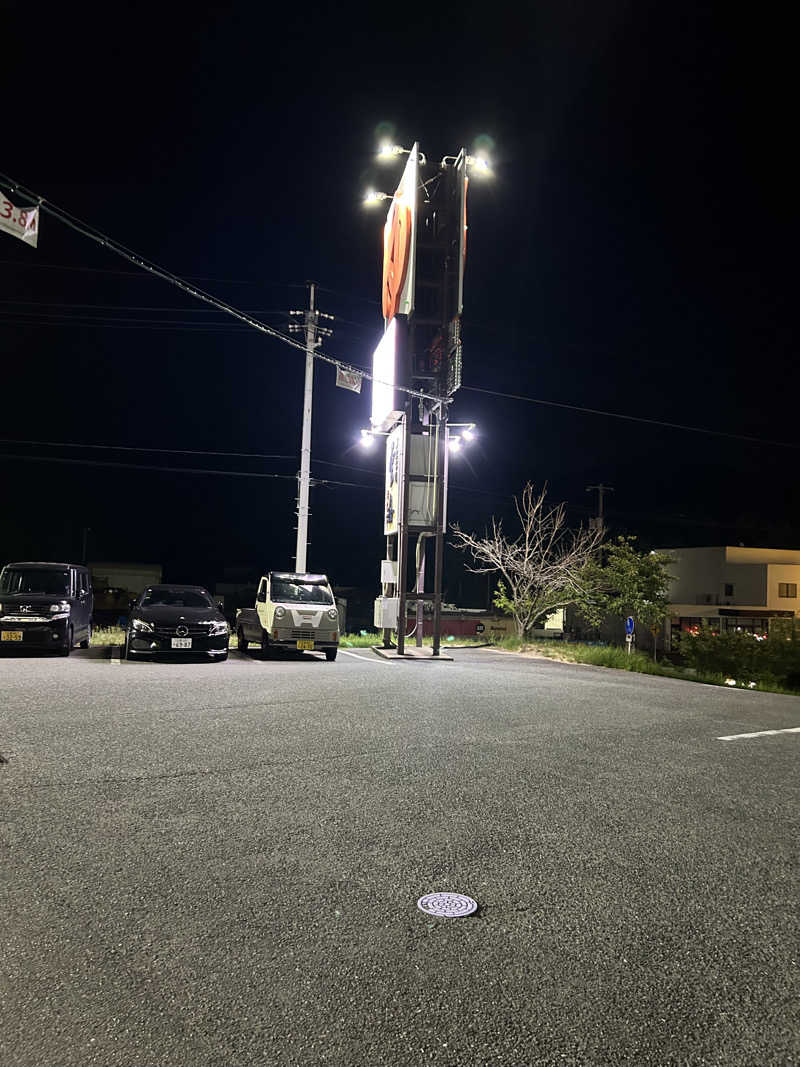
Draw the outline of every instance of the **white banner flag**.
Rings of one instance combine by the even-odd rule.
[[[361,392],[362,376],[360,373],[337,366],[336,371],[336,386],[350,390],[359,393]]]
[[[39,207],[23,208],[17,207],[0,192],[0,229],[14,236],[35,247],[37,243],[39,224]]]

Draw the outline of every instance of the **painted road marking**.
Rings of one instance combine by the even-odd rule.
[[[374,658],[346,650],[340,647],[339,651],[341,654],[351,656],[358,659],[363,662],[377,663],[382,662],[391,662],[386,660],[382,660],[378,657]]]
[[[800,733],[800,726],[791,728],[767,730],[717,737],[717,740],[728,741],[766,736],[789,733]]]

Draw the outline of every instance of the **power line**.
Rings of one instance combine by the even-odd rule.
[[[41,320],[41,324],[54,324],[64,325],[72,323],[79,325],[88,323],[111,324],[133,324],[170,326],[175,325],[188,325],[201,329],[212,329],[216,327],[234,328],[240,331],[247,328],[243,326],[237,326],[233,327],[226,323],[218,322],[201,322],[189,320],[158,319],[137,317],[113,316],[94,316],[87,314],[80,314],[71,316],[56,312],[52,313],[5,312],[0,310],[0,316],[13,316],[17,318],[29,318],[35,320],[30,325],[37,325],[37,320]]]
[[[141,271],[128,271],[114,270],[110,268],[94,268],[85,266],[43,263],[39,261],[12,260],[0,259],[0,264],[8,265],[16,267],[34,268],[118,275],[139,278],[143,278]],[[267,282],[238,279],[231,279],[186,275],[189,279],[199,281],[207,281],[224,284],[256,285],[274,288],[306,288],[303,283]],[[49,203],[31,193],[23,193],[38,201],[41,205],[48,204],[48,208],[53,207]],[[8,184],[24,192],[21,186],[15,186],[11,180],[0,175]]]
[[[192,296],[226,313],[259,331],[293,348],[306,353],[306,346],[288,336],[202,290],[189,285],[187,281],[144,258],[83,221],[78,219],[38,194],[28,189],[0,172],[0,181],[15,193],[19,193],[70,228],[153,275],[166,281]],[[355,371],[368,380],[375,380],[372,374],[318,350],[313,353],[315,358],[344,370]],[[449,403],[449,398],[439,397],[406,387],[394,385],[394,388],[409,395],[439,403]],[[392,383],[379,381],[380,384],[392,385]]]
[[[153,306],[144,306],[112,304],[87,304],[71,302],[66,303],[19,300],[0,300],[0,304],[22,305],[46,308],[83,308],[94,310],[144,311],[149,312],[157,311],[190,313],[197,314],[220,314],[216,309],[202,308],[165,306],[161,305]],[[248,314],[271,314],[284,316],[286,312],[281,309],[249,309]]]
[[[32,447],[65,448],[173,455],[208,456],[231,458],[289,461],[296,462],[297,455],[245,453],[232,451],[197,450],[153,448],[142,446],[122,446],[90,443],[34,441],[23,439],[0,439],[0,445],[20,445]],[[328,461],[314,458],[314,464],[323,465],[377,475],[381,472],[359,466]],[[49,457],[34,457],[44,459]],[[4,454],[0,451],[0,457]]]
[[[673,429],[765,445],[795,449],[800,449],[800,444],[795,443],[763,439],[751,436],[668,422],[639,416],[635,416],[552,401],[476,387],[462,386],[463,389],[478,393],[573,411]]]
[[[142,446],[122,446],[90,443],[36,441],[19,439],[0,439],[0,444],[10,444],[37,447],[69,448],[114,451],[139,452],[179,455],[216,456],[235,458],[250,458],[274,460],[296,460],[297,456],[278,454],[261,454],[234,452],[153,448]]]
[[[253,472],[181,467],[166,467],[154,465],[123,463],[113,461],[77,459],[61,457],[48,457],[0,453],[0,459],[9,459],[21,461],[113,468],[127,470],[143,470],[164,473],[174,473],[200,475],[217,475],[296,481],[296,475],[261,472]]]
[[[33,201],[44,210],[72,229],[132,263],[141,269],[174,285],[194,298],[204,301],[217,310],[233,317],[253,328],[306,354],[305,346],[264,323],[207,293],[188,284],[187,281],[149,261],[16,182],[8,176],[0,173],[0,180],[12,190]],[[654,426],[776,447],[800,449],[800,444],[767,439],[612,412],[476,387],[463,386],[469,391],[546,406]],[[373,375],[365,369],[327,355],[320,351],[314,351],[313,357],[345,370],[355,371],[368,380],[375,381]],[[448,402],[450,398],[438,397],[395,384],[394,388],[409,395],[439,403]],[[176,324],[151,324],[125,327],[118,320],[104,323],[122,328],[187,328]],[[56,325],[46,321],[38,324]],[[340,291],[329,289],[332,294]],[[97,268],[74,268],[88,270]],[[222,279],[201,279],[222,281]]]

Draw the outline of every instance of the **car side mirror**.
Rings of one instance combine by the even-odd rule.
[[[258,592],[256,600],[260,603],[265,603],[266,599],[266,594],[264,593]]]

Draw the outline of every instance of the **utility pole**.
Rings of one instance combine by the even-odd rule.
[[[315,307],[315,283],[309,282],[309,307],[306,311],[292,310],[290,316],[304,316],[304,324],[292,323],[288,326],[290,332],[304,331],[306,343],[306,359],[300,465],[298,484],[297,536],[296,545],[295,568],[298,573],[306,572],[307,563],[311,446],[311,430],[313,395],[314,351],[321,343],[316,334],[330,336],[332,330],[319,325],[320,313]],[[332,320],[333,316],[322,314],[323,318]]]
[[[607,492],[613,492],[615,488],[601,484],[587,486],[585,491],[590,492],[596,490],[598,493],[598,516],[594,519],[590,519],[590,528],[604,530],[604,494]]]

